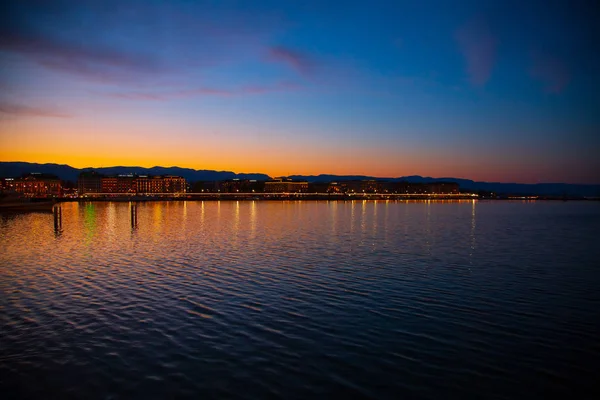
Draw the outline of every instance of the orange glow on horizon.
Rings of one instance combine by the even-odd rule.
[[[239,173],[263,173],[273,177],[277,176],[330,174],[335,175],[360,175],[391,178],[414,175],[428,176],[436,178],[449,177],[470,179],[478,181],[533,183],[541,182],[535,159],[510,161],[483,154],[462,156],[446,149],[380,147],[364,147],[351,143],[312,143],[309,139],[295,143],[274,136],[266,138],[223,133],[219,136],[211,133],[197,132],[192,136],[164,134],[165,126],[134,126],[129,130],[117,123],[84,123],[67,119],[48,123],[40,119],[3,120],[0,126],[0,161],[66,164],[76,168],[126,166],[152,167],[156,166],[227,171]],[[557,171],[543,171],[545,176],[555,176],[557,181],[573,181],[573,169],[562,168],[557,164]],[[593,175],[589,170],[576,178],[585,181],[585,173]],[[181,128],[175,125],[171,128],[175,130]]]
[[[18,161],[45,164],[46,163],[65,164],[75,168],[97,168],[117,166],[150,168],[155,166],[188,168],[198,170],[231,171],[237,173],[263,173],[273,177],[277,176],[330,174],[335,175],[359,175],[394,178],[402,176],[418,175],[436,177],[452,177],[486,181],[507,181],[506,170],[502,174],[484,170],[480,168],[475,171],[467,171],[461,172],[457,169],[453,172],[444,172],[444,168],[430,164],[424,165],[418,162],[390,163],[378,163],[374,165],[367,160],[363,160],[359,163],[350,158],[341,157],[310,163],[304,163],[302,159],[290,158],[285,162],[277,158],[265,158],[249,157],[245,159],[238,157],[225,158],[218,155],[211,157],[198,157],[202,162],[195,161],[193,157],[182,157],[178,160],[167,156],[163,157],[142,157],[134,155],[120,154],[107,155],[101,154],[69,154],[62,152],[55,154],[47,152],[35,152],[17,151],[9,152],[1,151],[0,156],[0,161]],[[512,181],[524,181],[519,178],[519,174],[516,170]]]

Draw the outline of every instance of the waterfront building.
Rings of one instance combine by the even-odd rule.
[[[139,175],[135,182],[135,191],[138,193],[163,193],[163,184],[162,177],[158,176],[154,176],[150,177],[146,175]]]
[[[391,183],[390,192],[397,194],[423,194],[427,193],[426,184],[422,183],[418,183],[403,181],[395,182]]]
[[[116,191],[118,193],[137,193],[137,176],[133,174],[122,174],[118,175],[117,174]]]
[[[28,196],[60,196],[62,185],[60,180],[56,175],[36,173],[31,173],[14,180],[14,190],[18,193]]]
[[[329,183],[327,190],[330,193],[343,193],[354,194],[367,193],[398,194],[459,194],[459,185],[454,182],[444,182],[416,183],[404,181],[395,182],[389,181],[363,180],[348,180],[350,181],[333,182]]]
[[[101,180],[101,193],[117,193],[117,177],[102,177]]]
[[[276,178],[272,180],[266,181],[264,188],[265,193],[299,193],[308,191],[308,181],[294,181],[290,179],[281,177],[282,178]]]
[[[376,193],[380,190],[378,181],[374,180],[362,180],[360,184],[360,189],[365,193]]]
[[[428,193],[437,194],[459,194],[459,187],[458,183],[452,182],[433,182],[428,184]]]
[[[91,193],[102,193],[102,175],[94,171],[81,172],[78,178],[78,194],[81,195]]]
[[[265,187],[265,183],[266,182],[262,181],[243,179],[232,179],[219,182],[219,185],[217,190],[223,193],[242,193],[263,192]]]
[[[347,181],[335,182],[331,182],[328,187],[327,191],[331,193],[376,193],[380,190],[379,186],[379,182],[375,180],[349,180]]]
[[[101,193],[136,193],[136,178],[132,175],[117,175],[119,176],[102,177],[101,182]]]
[[[195,182],[193,188],[192,187],[192,192],[196,193],[205,192],[212,192],[216,193],[220,192],[221,187],[220,185],[220,181],[199,181]]]
[[[313,183],[308,183],[308,192],[311,193],[327,193],[329,190],[330,185],[333,185],[333,183],[321,182],[311,182]]]
[[[169,193],[185,193],[187,190],[187,184],[185,178],[171,175],[165,176],[154,176],[130,174],[122,174],[114,176],[105,176],[95,173],[86,173],[80,174],[78,182],[79,195],[106,193],[122,194],[129,193],[134,194]]]
[[[1,181],[2,191],[14,191],[15,189],[15,179],[13,178],[3,178]]]
[[[347,193],[348,191],[347,187],[345,182],[329,182],[327,186],[326,192],[331,193]]]
[[[163,177],[163,182],[162,193],[183,193],[187,192],[187,184],[186,180],[182,177],[169,175]]]
[[[418,183],[402,181],[398,182],[390,183],[387,189],[390,193],[409,194],[459,194],[459,185],[454,182],[440,182]]]
[[[185,193],[187,190],[187,183],[183,177],[169,175],[167,176],[154,176],[138,175],[135,184],[137,194],[138,193]]]

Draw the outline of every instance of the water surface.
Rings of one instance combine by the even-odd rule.
[[[600,297],[600,204],[589,202],[399,202],[387,201],[308,202],[150,202],[137,205],[137,222],[132,225],[130,203],[63,203],[61,231],[54,231],[52,214],[0,215],[0,387],[4,393],[29,397],[127,398],[132,397],[174,397],[301,398],[339,395],[384,398],[541,398],[551,394],[573,397],[576,390],[591,395],[599,367]]]

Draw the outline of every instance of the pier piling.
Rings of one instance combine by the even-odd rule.
[[[55,233],[60,233],[62,230],[62,208],[59,206],[54,206],[53,209],[54,229]]]
[[[131,227],[133,228],[137,228],[137,203],[130,203],[131,223]]]

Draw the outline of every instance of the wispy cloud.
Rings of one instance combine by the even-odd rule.
[[[154,101],[163,101],[181,98],[185,98],[205,96],[223,96],[227,97],[233,95],[233,92],[229,90],[210,88],[196,88],[198,89],[180,90],[157,92],[143,92],[137,91],[123,92],[109,93],[108,96],[122,99],[131,100]]]
[[[24,33],[17,30],[2,29],[0,33],[0,51],[10,52],[21,55],[46,68],[77,75],[104,82],[120,81],[131,78],[134,74],[158,72],[163,70],[156,60],[148,56],[84,42],[67,41],[47,36],[38,35],[32,32]]]
[[[555,57],[547,56],[535,55],[529,72],[533,78],[540,81],[544,84],[546,93],[560,94],[569,84],[571,77],[567,66],[562,60]]]
[[[270,47],[268,53],[268,60],[285,64],[297,71],[301,75],[306,77],[311,75],[314,71],[314,61],[307,54],[282,46]]]
[[[123,92],[109,93],[108,96],[127,100],[156,101],[166,101],[176,99],[209,96],[230,97],[248,95],[256,95],[280,92],[294,91],[299,89],[299,85],[289,82],[281,82],[271,85],[263,85],[245,86],[233,89],[227,89],[204,87],[192,89],[157,92]]]
[[[105,1],[91,1],[75,2],[67,0],[29,1],[9,1],[6,11],[0,14],[0,52],[15,54],[28,61],[44,68],[94,83],[113,84],[143,84],[156,81],[157,76],[196,77],[203,69],[207,70],[216,66],[236,66],[263,58],[264,46],[275,32],[280,32],[287,23],[279,13],[250,8],[239,9],[203,2],[133,2],[121,1],[117,7],[107,5]]]
[[[44,117],[67,118],[71,117],[71,115],[63,112],[54,108],[40,107],[29,106],[25,105],[7,102],[0,102],[0,114],[4,114],[9,115],[25,117]]]
[[[457,31],[455,36],[461,51],[465,58],[470,82],[475,86],[482,86],[486,84],[490,77],[495,63],[496,51],[496,39],[491,32],[487,23],[484,18],[478,18],[471,21]]]
[[[284,81],[286,82],[280,82],[273,85],[254,85],[242,87],[239,91],[240,94],[244,94],[253,95],[273,93],[280,92],[292,92],[297,91],[301,89],[301,85],[291,82]]]

